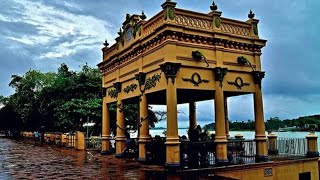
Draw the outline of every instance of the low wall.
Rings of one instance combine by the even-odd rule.
[[[254,164],[246,165],[239,165],[230,167],[218,168],[213,170],[214,175],[231,178],[244,180],[259,179],[273,180],[290,179],[299,179],[299,176],[303,178],[308,179],[306,177],[310,176],[311,180],[319,180],[319,165],[318,167],[319,159],[317,158],[308,158],[310,159],[292,160],[277,162],[271,162]]]
[[[70,134],[66,135],[61,133],[45,133],[44,136],[44,142],[51,144],[59,145],[60,146],[73,147],[76,149],[80,150],[84,150],[85,148],[85,142],[84,133],[78,131],[74,134]],[[21,132],[20,135],[24,138],[32,140],[34,139],[34,135],[33,132]],[[40,134],[39,133],[39,138],[41,138]]]

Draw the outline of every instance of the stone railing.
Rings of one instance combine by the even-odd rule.
[[[162,10],[161,12],[156,15],[146,22],[143,26],[143,37],[147,36],[153,32],[164,23],[163,12]]]
[[[188,27],[200,29],[207,30],[213,29],[213,18],[211,15],[207,14],[200,13],[188,11],[180,9],[176,10],[175,22],[176,24],[181,25]],[[222,32],[236,35],[246,36],[250,36],[251,29],[251,25],[248,23],[229,19],[221,17],[221,30]]]
[[[166,21],[163,16],[163,11],[160,12],[147,21],[142,23],[142,34],[141,38],[144,38],[148,36],[152,33],[156,31],[156,29],[167,23],[180,25],[181,26],[188,27],[201,30],[209,31],[214,29],[213,20],[213,16],[208,14],[200,13],[179,9],[175,9],[175,16],[173,21]],[[247,37],[251,36],[251,24],[247,22],[238,21],[221,17],[221,21],[220,32],[234,35],[243,36],[247,36]],[[118,50],[116,44],[107,49],[104,53],[104,60],[107,60],[118,52],[124,50],[122,49]]]
[[[226,21],[222,21],[221,24],[221,31],[224,32],[232,34],[240,35],[245,36],[250,36],[251,28],[249,24],[242,24],[244,25],[234,24]]]
[[[177,14],[175,20],[175,21],[177,24],[186,26],[196,28],[205,29],[210,30],[212,25],[212,22],[209,20],[208,19],[195,17],[181,14]]]

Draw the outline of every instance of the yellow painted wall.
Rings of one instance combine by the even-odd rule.
[[[261,180],[299,180],[299,173],[311,172],[311,180],[319,180],[318,161],[317,159],[310,160],[290,161],[282,162],[277,162],[273,163],[273,162],[268,163],[268,165],[262,164],[251,165],[249,166],[239,165],[238,167],[234,168],[231,167],[226,169],[225,171],[220,170],[217,172],[215,174],[220,176],[244,180],[254,180],[252,179]],[[272,176],[265,176],[264,170],[268,168],[272,168]]]
[[[190,89],[209,90],[214,90],[215,88],[214,86],[215,82],[212,70],[210,69],[198,69],[186,67],[182,67],[178,73],[177,76],[176,80],[177,84],[177,88],[182,89]],[[197,86],[195,86],[192,82],[188,81],[184,81],[183,78],[186,79],[192,79],[192,75],[195,73],[196,73],[200,75],[201,80],[209,80],[209,82],[208,83],[204,82],[201,83]],[[198,78],[194,77],[194,79],[196,82]]]
[[[85,138],[84,133],[83,133],[79,131],[77,131],[76,134],[76,140],[75,149],[80,150],[84,150],[85,148]]]

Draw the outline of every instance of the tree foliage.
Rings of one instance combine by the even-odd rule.
[[[265,123],[266,130],[278,130],[279,128],[292,127],[296,126],[295,130],[299,130],[304,131],[309,130],[309,128],[305,126],[306,124],[313,125],[320,127],[320,115],[315,115],[311,116],[307,116],[301,117],[294,119],[288,119],[282,120],[278,117],[270,117]],[[237,131],[242,130],[254,130],[254,121],[249,120],[247,121],[240,121],[242,122],[236,121],[229,121],[229,129]],[[211,123],[206,125],[203,128],[211,130],[215,129],[215,123]]]
[[[9,86],[15,90],[11,96],[7,97],[0,96],[0,104],[2,107],[0,110],[0,129],[21,130],[31,131],[40,129],[41,126],[45,126],[46,131],[57,131],[68,132],[82,129],[84,123],[88,121],[96,123],[94,128],[96,135],[101,132],[102,96],[101,85],[101,74],[97,68],[92,68],[85,64],[79,72],[71,71],[66,64],[61,64],[57,71],[44,73],[36,70],[29,70],[23,76],[13,75]],[[124,111],[126,119],[126,124],[135,129],[138,127],[138,104],[124,105]],[[116,107],[111,105],[111,127],[115,131],[116,123]],[[158,120],[154,113],[150,110],[149,114],[151,121],[150,125],[153,126]]]

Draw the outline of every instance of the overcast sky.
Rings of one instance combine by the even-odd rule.
[[[81,0],[0,0],[0,95],[9,96],[14,91],[8,86],[12,73],[21,75],[30,69],[36,69],[44,71],[55,71],[61,63],[65,63],[74,70],[78,70],[79,66],[87,62],[93,67],[101,61],[101,52],[102,44],[106,38],[109,42],[113,42],[118,30],[125,18],[126,13],[133,13],[140,14],[142,9],[149,18],[161,10],[162,1],[158,0],[97,0],[93,1]],[[320,0],[241,0],[217,0],[218,10],[222,12],[223,17],[238,19],[243,21],[247,20],[247,14],[251,8],[255,14],[255,18],[259,19],[259,37],[268,40],[267,45],[262,51],[262,69],[267,72],[263,84],[263,91],[265,119],[277,116],[283,119],[315,114],[320,114],[320,39],[319,35],[320,29],[319,11],[320,7]],[[253,119],[253,99],[252,95],[230,98],[229,103],[229,115],[231,120],[244,120]],[[197,109],[199,125],[214,121],[214,110],[213,101],[197,102]],[[177,7],[207,13],[212,2],[211,0],[177,0]],[[187,104],[177,107],[185,113],[179,115],[179,120],[186,120],[188,116]],[[180,127],[185,126],[187,121],[180,121]],[[159,125],[165,126],[165,121]]]

